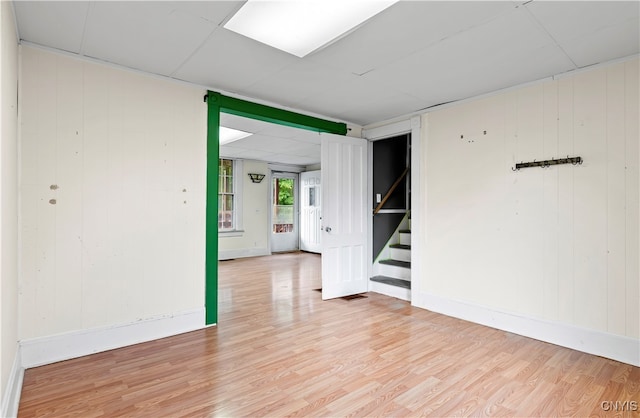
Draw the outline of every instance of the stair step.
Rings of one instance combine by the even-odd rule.
[[[411,248],[411,246],[410,245],[402,244],[393,244],[388,247],[398,249],[410,250]]]
[[[390,265],[400,267],[411,269],[411,263],[409,262],[396,260],[390,259],[386,259],[388,260],[380,260],[379,263],[382,264]]]
[[[370,278],[371,282],[372,281],[383,283],[389,285],[400,287],[408,289],[411,289],[411,282],[406,280],[399,279],[386,276],[375,276]]]

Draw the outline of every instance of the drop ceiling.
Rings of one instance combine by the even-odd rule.
[[[638,54],[640,49],[640,1],[536,1],[401,1],[375,16],[341,39],[303,58],[299,58],[224,29],[222,25],[241,7],[243,1],[88,1],[18,1],[14,2],[18,30],[21,41],[192,83],[222,92],[354,125],[365,126],[438,105],[545,78],[597,64]],[[263,125],[262,132],[223,149],[231,157],[265,159],[266,155],[256,157],[261,135],[271,137],[269,146],[263,150],[273,161],[306,165],[313,159],[308,153],[318,149],[317,135],[310,137],[304,133],[283,133],[275,140]],[[247,119],[233,121],[236,128],[246,130]]]

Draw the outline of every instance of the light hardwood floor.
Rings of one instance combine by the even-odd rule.
[[[406,302],[373,293],[359,299],[322,301],[317,288],[321,287],[319,255],[293,253],[266,257],[220,262],[220,310],[218,326],[138,345],[27,370],[25,374],[19,417],[46,416],[106,417],[125,416],[170,417],[187,416],[259,417],[356,416],[640,416],[632,410],[634,401],[640,404],[640,368],[541,342],[415,308]]]

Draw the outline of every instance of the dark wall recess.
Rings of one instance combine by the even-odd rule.
[[[409,134],[381,140],[373,142],[373,208],[377,205],[378,201],[376,198],[378,194],[383,197],[402,173],[407,166],[408,139]],[[397,188],[384,205],[382,209],[406,209],[406,182],[402,182]]]
[[[373,210],[389,190],[408,165],[409,157],[409,148],[410,134],[402,135],[373,142]],[[408,175],[398,186],[383,206],[382,211],[373,216],[373,258],[376,259],[406,214],[403,212],[409,209],[407,187],[411,183]],[[396,210],[396,213],[385,213],[384,210]]]

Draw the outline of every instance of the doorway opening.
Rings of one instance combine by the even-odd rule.
[[[206,204],[206,220],[205,277],[205,325],[217,324],[218,298],[218,194],[219,170],[220,132],[220,113],[226,113],[281,125],[299,128],[321,133],[326,132],[338,135],[346,135],[348,126],[344,123],[330,121],[232,97],[223,95],[218,92],[208,91],[204,98],[208,108],[207,119],[207,181]]]
[[[298,174],[294,173],[273,172],[272,176],[271,193],[271,252],[289,252],[299,250],[299,230],[298,226],[299,222],[298,181]]]

